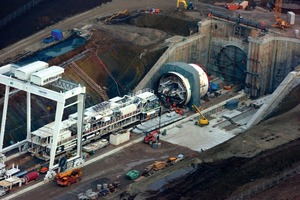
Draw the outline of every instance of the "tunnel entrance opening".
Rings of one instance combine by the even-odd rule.
[[[233,45],[229,45],[222,48],[218,55],[217,59],[217,63],[218,71],[217,76],[222,78],[226,83],[231,84],[236,84],[240,86],[242,88],[244,88],[245,84],[246,75],[247,55],[240,48]]]

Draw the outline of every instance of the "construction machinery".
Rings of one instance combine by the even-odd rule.
[[[276,22],[275,24],[272,24],[272,27],[276,27],[281,29],[282,31],[285,28],[290,28],[291,26],[291,24],[290,23],[286,21],[281,18],[282,6],[282,0],[276,0],[275,3],[273,10],[274,10],[274,14]]]
[[[32,181],[40,179],[39,178],[39,173],[37,171],[34,171],[30,172],[24,176],[22,181],[27,184]]]
[[[205,126],[209,124],[209,120],[203,115],[198,107],[194,105],[192,105],[192,108],[196,110],[200,115],[200,119],[196,122],[196,125],[198,125],[202,127],[203,126]]]
[[[173,165],[174,164],[175,164],[180,161],[184,159],[184,156],[181,154],[179,154],[179,155],[171,157],[169,157],[168,162]]]
[[[158,141],[159,137],[160,130],[159,132],[159,130],[155,130],[153,131],[149,134],[148,134],[145,136],[143,141],[151,146],[152,146],[152,144]]]
[[[82,174],[82,170],[79,168],[74,168],[76,169],[71,169],[64,172],[58,173],[56,176],[57,184],[60,185],[64,186],[68,186],[81,180]]]
[[[154,163],[146,167],[143,173],[143,176],[148,176],[152,175],[156,172],[168,166],[169,163],[165,161],[155,161]]]
[[[193,4],[192,2],[188,2],[187,4],[186,0],[177,0],[177,10],[179,10],[180,4],[183,4],[184,8],[184,9],[189,10],[196,10],[196,8]]]

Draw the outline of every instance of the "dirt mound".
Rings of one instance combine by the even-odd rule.
[[[197,29],[197,24],[198,22],[191,19],[189,19],[185,16],[184,18],[180,18],[177,16],[158,14],[150,15],[152,14],[144,14],[133,21],[133,22],[135,26],[152,28],[161,30],[166,32],[170,34],[177,35],[187,36],[190,35],[190,30],[192,29],[193,30]]]
[[[131,25],[100,25],[96,27],[100,30],[106,32],[112,36],[118,38],[118,40],[124,40],[124,42],[128,42],[132,43],[136,45],[145,46],[151,45],[170,37],[170,35],[163,31],[157,29],[151,28],[146,28],[138,27]]]

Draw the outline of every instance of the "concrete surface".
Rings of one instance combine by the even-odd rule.
[[[235,135],[227,132],[216,127],[215,129],[213,126],[213,121],[217,121],[216,120],[210,121],[210,124],[208,126],[202,127],[195,125],[195,121],[194,120],[185,123],[180,126],[174,127],[172,129],[168,130],[166,136],[161,136],[160,139],[175,144],[188,147],[189,148],[196,151],[201,152],[201,149],[206,150],[211,148],[235,136]]]

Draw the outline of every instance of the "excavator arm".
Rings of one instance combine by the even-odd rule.
[[[209,122],[207,118],[203,115],[198,107],[194,105],[192,105],[192,108],[196,110],[200,115],[201,116],[198,122],[196,122],[197,125],[204,126],[209,124]]]

